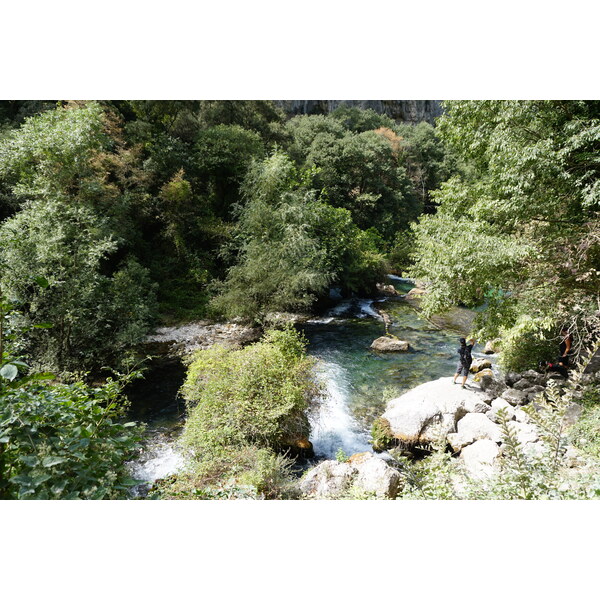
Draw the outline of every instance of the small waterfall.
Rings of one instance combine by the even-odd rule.
[[[316,455],[333,459],[340,448],[349,456],[357,452],[372,451],[367,434],[363,432],[350,413],[347,404],[347,400],[349,396],[349,384],[345,369],[336,363],[321,361],[318,368],[318,374],[326,387],[326,397],[317,413],[311,420],[312,433],[311,438]]]
[[[370,299],[352,298],[341,302],[327,312],[324,319],[320,322],[328,323],[333,318],[374,318],[378,320],[382,320],[381,315],[373,309],[372,305],[376,300]],[[376,301],[381,302],[385,301],[385,298]]]
[[[177,450],[175,441],[161,433],[157,433],[146,441],[144,449],[140,457],[128,463],[128,465],[132,478],[146,482],[135,486],[132,490],[132,496],[137,497],[146,495],[151,484],[158,480],[178,472],[184,466],[184,459],[181,453]]]

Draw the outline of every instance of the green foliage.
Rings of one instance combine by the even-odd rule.
[[[311,370],[312,362],[304,356],[305,341],[293,330],[269,331],[261,341],[240,350],[229,350],[220,346],[197,352],[189,367],[187,379],[183,387],[183,393],[191,409],[182,439],[184,444],[200,459],[205,452],[228,445],[240,446],[251,444],[261,447],[283,448],[299,437],[308,437],[309,427],[306,413],[318,391]]]
[[[60,108],[27,118],[21,127],[10,132],[0,143],[0,178],[5,178],[11,183],[13,195],[21,199],[36,197],[45,197],[49,194],[62,195],[71,193],[72,186],[78,186],[80,181],[90,175],[91,171],[89,162],[94,152],[99,150],[109,141],[103,134],[102,110],[99,104],[91,102],[80,108]]]
[[[231,206],[239,201],[239,187],[253,159],[259,159],[264,157],[265,151],[263,141],[257,132],[247,130],[238,125],[219,125],[198,132],[195,147],[195,160],[199,177],[209,184],[209,194],[212,198],[213,209],[216,214],[223,217],[230,217]]]
[[[600,461],[600,389],[597,385],[589,385],[582,390],[582,397],[580,401],[584,409],[582,415],[569,431],[568,437],[572,444],[584,454]]]
[[[305,165],[318,167],[315,183],[317,187],[326,189],[328,200],[333,206],[347,208],[351,213],[354,221],[362,230],[373,226],[388,240],[398,228],[404,227],[417,216],[420,209],[404,167],[400,165],[392,143],[384,136],[372,131],[359,133],[346,133],[340,138],[332,138],[330,134],[317,134],[306,152]]]
[[[124,462],[132,457],[140,438],[141,430],[133,423],[121,423],[122,407],[119,403],[120,382],[110,381],[102,388],[88,388],[82,384],[45,386],[33,385],[20,389],[4,391],[0,388],[0,497],[18,499],[100,499],[125,497],[130,486],[134,483],[127,474]]]
[[[371,436],[372,438],[371,443],[375,451],[383,451],[388,449],[395,445],[396,440],[391,429],[390,423],[385,419],[380,417],[373,422],[371,430]]]
[[[132,258],[125,260],[111,273],[107,273],[107,259],[117,251],[118,243],[105,231],[107,226],[85,207],[68,205],[55,201],[35,201],[0,226],[0,264],[4,264],[0,278],[0,283],[8,296],[17,298],[24,308],[21,318],[23,322],[50,322],[54,327],[41,331],[33,328],[21,340],[38,365],[57,370],[83,370],[100,364],[119,365],[127,349],[139,341],[146,331],[153,311],[153,288],[146,270]],[[44,288],[34,284],[36,278],[46,281]]]
[[[277,499],[294,497],[295,493],[292,482],[292,468],[294,464],[294,460],[278,454],[269,449],[264,448],[256,449],[256,455],[251,466],[242,472],[239,478],[240,484],[252,486],[264,499]]]
[[[282,153],[275,153],[263,162],[255,164],[248,174],[245,185],[247,201],[240,212],[238,242],[238,263],[229,269],[227,280],[218,288],[221,294],[212,302],[216,309],[228,316],[242,316],[255,319],[271,311],[300,310],[310,308],[319,295],[323,295],[331,284],[337,283],[347,290],[358,291],[373,286],[384,270],[383,258],[376,249],[376,235],[358,229],[345,209],[336,209],[317,199],[314,192],[307,188],[307,180],[312,175],[299,173],[289,159]]]
[[[510,328],[501,331],[502,341],[502,351],[500,355],[500,362],[504,370],[518,372],[537,368],[540,358],[555,359],[558,355],[559,342],[558,337],[555,333],[554,320],[550,318],[542,319],[543,318],[532,319],[523,315],[519,317],[516,323]]]
[[[245,446],[241,448],[228,448],[217,455],[213,454],[211,458],[196,464],[194,469],[179,474],[158,484],[154,492],[157,497],[164,499],[289,499],[297,498],[297,492],[293,483],[292,470],[293,460],[277,454],[273,450],[254,446]]]
[[[462,161],[469,164],[469,170],[443,184],[432,196],[439,206],[436,214],[424,216],[415,228],[416,243],[412,276],[430,281],[430,292],[422,304],[427,312],[438,312],[455,303],[476,304],[490,300],[489,294],[500,290],[481,320],[488,335],[503,329],[508,337],[517,341],[523,339],[519,332],[528,318],[546,328],[549,318],[555,328],[568,321],[578,349],[600,330],[597,314],[599,281],[597,267],[600,250],[598,199],[595,195],[598,178],[598,163],[590,159],[600,144],[599,107],[596,102],[520,101],[448,102],[446,114],[439,120],[440,135]],[[508,343],[504,349],[509,353],[518,354],[519,349]],[[530,357],[532,362],[551,357],[538,354]]]
[[[378,113],[371,109],[363,109],[342,104],[337,108],[331,112],[330,117],[339,121],[343,124],[345,129],[360,133],[367,131],[371,131],[382,127],[391,128],[395,126],[395,121],[386,115]]]
[[[310,430],[307,415],[320,392],[312,371],[312,361],[305,356],[306,341],[292,329],[268,331],[260,342],[238,350],[217,346],[197,352],[189,366],[186,380],[182,390],[189,406],[189,414],[181,440],[190,457],[189,467],[159,493],[164,497],[193,497],[206,494],[197,490],[214,490],[209,495],[226,485],[253,490],[253,494],[264,498],[287,497],[294,494],[290,481],[292,460],[276,453],[287,448],[300,438],[307,438]]]
[[[338,448],[338,449],[335,456],[335,460],[343,463],[348,462],[349,457],[348,456],[342,448]]]
[[[286,137],[283,131],[284,112],[271,101],[218,101],[201,101],[199,109],[199,121],[205,127],[211,127],[217,125],[237,125],[260,134],[262,138],[269,142],[281,143]]]

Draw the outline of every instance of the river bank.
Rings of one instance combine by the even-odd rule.
[[[405,398],[397,404],[403,405],[407,395],[425,389],[430,400],[440,395],[442,385],[446,396],[452,396],[457,390],[451,386],[449,377],[454,373],[457,342],[460,328],[446,329],[421,316],[409,291],[413,286],[411,281],[391,278],[396,293],[388,293],[377,298],[357,298],[341,300],[319,316],[296,318],[297,325],[308,341],[308,354],[317,360],[316,374],[326,391],[318,411],[309,417],[314,458],[297,463],[296,475],[309,472],[308,478],[321,482],[300,492],[303,497],[330,497],[329,485],[322,471],[340,470],[346,484],[356,479],[373,482],[374,473],[380,473],[388,482],[396,480],[387,467],[397,470],[396,443],[382,444],[374,433],[385,431],[392,439],[398,432],[389,429],[389,421],[385,416],[391,399]],[[534,395],[544,390],[539,379],[514,374],[509,386],[499,373],[494,355],[485,355],[481,344],[473,354],[476,359],[491,359],[490,369],[480,382],[473,382],[465,394],[483,394],[488,400],[477,398],[466,403],[473,410],[466,410],[464,402],[453,402],[458,408],[453,412],[433,412],[429,417],[453,422],[444,435],[463,433],[465,413],[477,413],[476,419],[486,418],[492,425],[484,425],[484,430],[495,430],[499,427],[495,419],[499,408],[532,400]],[[132,465],[132,473],[147,481],[144,491],[156,480],[177,472],[185,462],[177,444],[177,433],[184,420],[181,400],[177,395],[178,386],[173,385],[167,395],[162,395],[163,408],[147,415],[148,433],[146,449]],[[176,328],[163,328],[149,338],[149,344],[162,344],[162,350],[183,369],[182,358],[194,350],[220,343],[237,349],[260,337],[260,330],[236,323],[222,324],[199,322]],[[371,342],[387,330],[390,334],[408,342],[409,350],[405,352],[383,353],[371,350]],[[453,454],[467,456],[485,445],[489,455],[492,447],[483,441],[491,441],[499,447],[497,432],[490,438],[475,438],[466,444],[454,440]],[[375,492],[375,497],[394,497],[401,489],[399,482],[378,488],[379,483],[367,483],[366,496]],[[511,418],[533,436],[518,405]],[[335,484],[336,494],[347,494],[349,486]],[[345,457],[359,456],[345,466],[333,468],[334,463],[346,464]],[[418,418],[419,410],[408,411],[413,419]],[[382,415],[388,422],[386,426],[373,428],[374,424],[382,425]],[[398,435],[406,451],[406,436]],[[315,467],[321,475],[311,475]],[[390,452],[373,453],[374,445],[377,450]],[[362,469],[373,473],[360,475]],[[488,468],[484,459],[481,469]]]

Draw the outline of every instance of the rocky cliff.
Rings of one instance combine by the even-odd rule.
[[[415,124],[422,121],[426,121],[433,124],[435,118],[442,114],[441,102],[437,100],[279,100],[274,103],[283,108],[285,112],[292,116],[300,114],[326,114],[334,110],[341,105],[354,106],[365,109],[371,109],[379,113],[387,115],[396,120]]]

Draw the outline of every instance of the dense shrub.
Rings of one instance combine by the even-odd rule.
[[[206,495],[201,490],[221,488],[227,482],[252,489],[254,494],[264,498],[286,497],[294,493],[289,484],[291,460],[278,454],[299,439],[308,437],[310,430],[307,414],[318,397],[319,389],[314,379],[311,360],[305,356],[305,340],[291,328],[280,331],[269,331],[260,342],[238,350],[216,346],[196,353],[189,367],[187,378],[182,389],[189,407],[189,413],[181,441],[189,456],[188,469],[162,489],[162,497],[194,497]]]
[[[196,456],[221,446],[255,444],[261,447],[280,447],[299,437],[308,437],[309,425],[306,413],[317,390],[311,368],[312,363],[304,354],[304,340],[293,330],[269,331],[261,341],[240,350],[232,350],[219,346],[196,352],[182,391],[191,409],[183,435],[183,442]]]
[[[241,316],[258,320],[269,311],[309,310],[319,296],[325,295],[330,285],[337,285],[346,291],[362,293],[373,290],[375,282],[381,280],[385,263],[377,248],[377,234],[371,230],[361,231],[352,220],[350,212],[342,208],[335,208],[322,201],[308,185],[313,173],[298,171],[285,154],[277,152],[263,162],[255,164],[248,174],[245,184],[246,202],[240,212],[237,234],[237,263],[229,269],[227,280],[216,287],[220,293],[213,302],[215,309],[228,317]]]
[[[32,385],[11,390],[0,383],[0,499],[101,499],[124,498],[133,482],[127,473],[125,461],[132,458],[141,438],[141,429],[134,423],[122,423],[123,405],[119,398],[121,383],[110,380],[104,387],[90,388],[81,383],[69,385]]]
[[[22,341],[25,350],[39,367],[54,370],[83,370],[104,365],[119,366],[127,349],[139,341],[147,330],[154,311],[154,286],[149,279],[147,271],[133,257],[123,261],[112,270],[107,263],[118,250],[118,242],[105,230],[105,223],[83,206],[66,205],[61,202],[40,200],[32,203],[0,226],[0,283],[7,296],[17,299],[23,308],[23,318],[27,322],[50,323],[52,328],[44,331],[34,330],[24,333]],[[35,284],[36,279],[47,283],[43,288]]]

